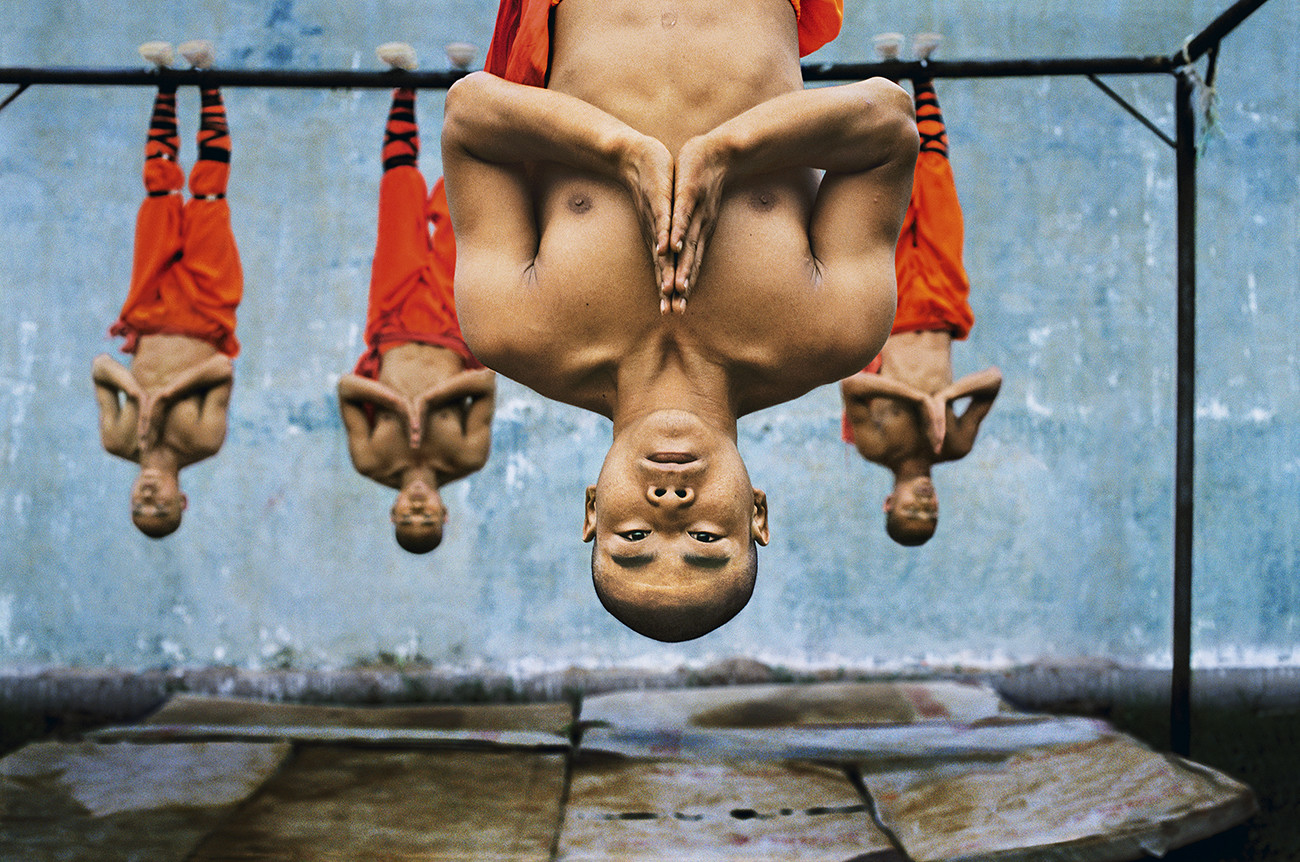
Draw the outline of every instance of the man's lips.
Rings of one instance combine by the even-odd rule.
[[[647,460],[660,464],[686,464],[691,463],[697,460],[696,456],[692,454],[683,452],[657,452],[647,456]]]

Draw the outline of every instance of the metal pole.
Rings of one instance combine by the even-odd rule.
[[[1177,74],[1175,99],[1177,156],[1177,352],[1173,618],[1170,723],[1171,750],[1186,757],[1190,754],[1191,726],[1191,663],[1194,439],[1195,417],[1195,306],[1196,202],[1195,87],[1191,72],[1185,68]]]
[[[138,68],[65,68],[1,67],[0,84],[31,85],[135,86],[156,87],[160,82],[178,86],[198,86],[321,89],[386,89],[402,85],[422,89],[445,89],[468,72],[457,70],[401,72],[397,71],[255,69],[153,70]],[[956,61],[926,61],[823,64],[809,63],[802,66],[805,82],[857,81],[880,74],[897,79],[925,76],[932,78],[988,78],[1122,74],[1172,74],[1184,61],[1164,56],[1063,58]]]
[[[1238,0],[1195,37],[1189,40],[1182,50],[1170,58],[1180,64],[1189,64],[1200,58],[1205,52],[1218,45],[1224,37],[1268,0]]]

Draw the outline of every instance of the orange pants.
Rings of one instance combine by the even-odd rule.
[[[384,172],[379,193],[378,237],[372,269],[365,338],[368,349],[358,362],[354,373],[377,380],[384,352],[400,344],[414,342],[451,349],[462,356],[468,369],[483,368],[465,344],[456,315],[454,297],[455,241],[441,177],[427,194],[425,179],[416,166],[398,166]]]
[[[492,40],[485,62],[485,71],[517,83],[545,87],[550,53],[550,9],[561,0],[501,0]],[[843,19],[843,0],[790,0],[797,18],[800,56],[806,56],[834,39],[840,31]]]
[[[948,329],[956,340],[967,338],[974,321],[969,301],[969,280],[962,262],[964,224],[949,160],[938,153],[923,151],[918,155],[912,193],[898,242],[895,262],[898,287],[898,305],[892,333]]]
[[[229,207],[224,197],[229,174],[229,164],[206,160],[198,160],[190,175],[191,200],[183,203],[184,172],[170,159],[156,158],[145,160],[144,181],[150,195],[141,205],[137,218],[131,286],[117,321],[109,328],[110,335],[125,336],[123,352],[134,353],[143,334],[178,334],[204,339],[230,358],[237,355],[240,347],[235,336],[236,310],[243,295],[243,274],[231,227]]]

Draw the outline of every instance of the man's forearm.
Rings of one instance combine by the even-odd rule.
[[[885,397],[922,405],[927,397],[924,392],[901,382],[881,375],[867,372],[862,372],[842,381],[841,388],[846,397],[863,400],[875,397]]]
[[[626,182],[630,151],[646,144],[646,137],[611,115],[571,95],[513,83],[484,72],[476,72],[456,82],[448,92],[443,129],[443,145],[478,160],[500,164],[521,164],[540,161],[554,162]]]
[[[191,367],[168,383],[156,396],[160,401],[174,401],[188,396],[200,390],[209,389],[225,384],[229,384],[233,379],[233,368],[230,358],[222,354],[215,354],[203,362]]]
[[[804,90],[783,94],[760,104],[730,120],[703,136],[709,147],[717,147],[728,163],[730,175],[754,175],[789,167],[807,167],[840,173],[860,173],[899,159],[914,158],[917,136],[910,97],[900,87],[884,79],[877,78],[848,85]]]
[[[1002,381],[1001,371],[995,366],[982,371],[973,373],[958,380],[945,389],[940,395],[947,401],[951,401],[966,397],[971,397],[975,399],[992,401],[998,394]]]

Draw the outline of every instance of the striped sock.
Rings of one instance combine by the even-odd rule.
[[[394,90],[392,103],[385,130],[383,149],[383,168],[385,172],[397,166],[416,166],[418,159],[420,146],[415,114],[415,91],[409,88],[399,88]]]
[[[920,134],[920,151],[925,152],[933,152],[948,158],[948,144],[946,129],[932,81],[926,79],[914,81],[915,103],[918,130]]]
[[[199,159],[226,163],[230,162],[231,144],[225,109],[219,89],[215,88],[206,88],[201,91],[201,114],[200,127],[197,138],[199,151]]]
[[[146,159],[167,158],[174,161],[178,158],[179,142],[176,113],[175,86],[160,87],[154,105],[145,150]]]

